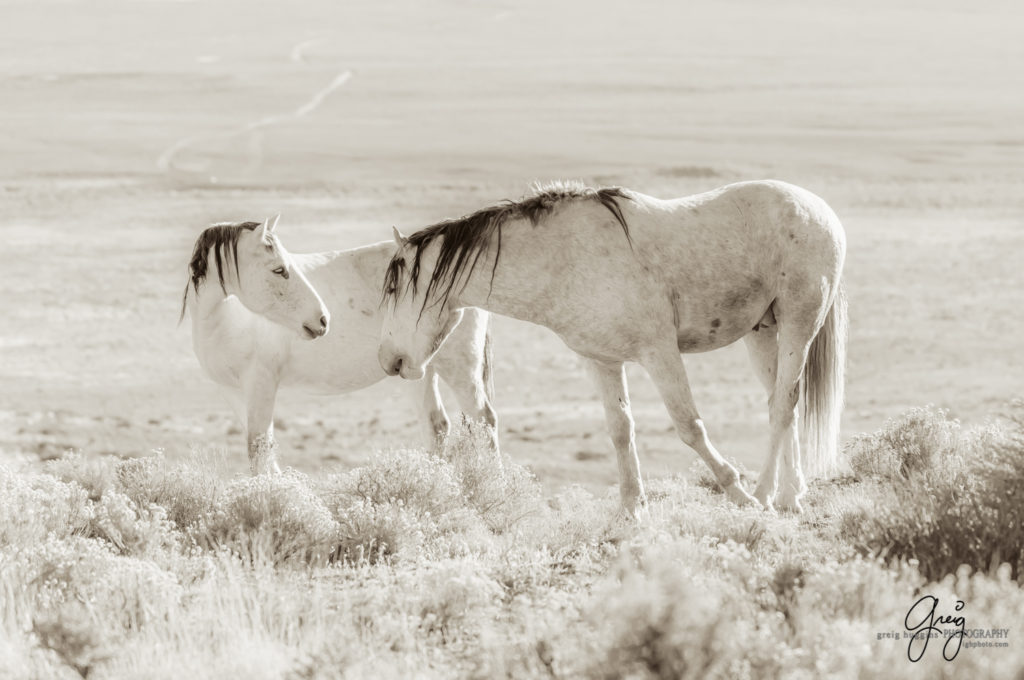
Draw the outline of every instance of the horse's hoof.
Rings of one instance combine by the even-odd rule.
[[[760,505],[767,510],[774,510],[773,505],[773,500],[774,494],[765,489],[758,487],[755,490],[753,495]]]
[[[779,498],[778,505],[779,509],[784,512],[796,514],[803,514],[803,509],[797,497],[787,498],[783,496]]]
[[[767,507],[772,507],[773,504],[772,497],[766,494],[760,494],[755,491],[754,497],[762,507],[769,508]]]
[[[621,505],[620,514],[623,519],[631,523],[635,523],[640,524],[644,523],[650,519],[649,511],[645,499],[634,503]]]
[[[754,507],[762,510],[764,506],[758,499],[748,493],[736,482],[728,487],[726,491],[728,498],[740,507]]]

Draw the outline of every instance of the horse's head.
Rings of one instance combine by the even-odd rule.
[[[385,276],[383,301],[387,308],[385,312],[378,358],[383,369],[390,375],[400,374],[403,378],[415,380],[423,377],[426,365],[461,319],[463,310],[452,308],[447,297],[439,294],[436,288],[428,283],[434,280],[439,249],[438,239],[422,245],[412,245],[395,229],[394,236],[398,248],[389,265]]]
[[[198,295],[200,285],[213,275],[217,278],[224,295],[233,295],[249,310],[298,333],[302,338],[313,339],[326,335],[329,325],[329,314],[322,300],[274,233],[278,216],[261,223],[251,222],[214,225],[205,230],[197,239],[190,265],[190,281],[184,293],[182,316],[191,286]]]
[[[301,270],[294,265],[293,259],[274,232],[279,215],[253,229],[240,232],[237,244],[238,289],[236,293],[239,300],[250,310],[297,332],[306,339],[314,339],[327,334],[329,326],[329,313],[320,297]]]

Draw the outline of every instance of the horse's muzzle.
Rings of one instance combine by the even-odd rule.
[[[379,350],[378,355],[378,359],[381,366],[385,373],[390,376],[400,375],[404,379],[417,380],[423,377],[424,373],[422,369],[417,369],[413,366],[413,362],[406,355],[396,351],[393,348],[382,345]]]
[[[314,339],[322,337],[328,333],[329,327],[329,317],[326,315],[322,315],[319,320],[318,324],[304,324],[303,329],[309,339]]]
[[[392,376],[398,375],[401,371],[404,361],[404,357],[389,348],[382,345],[379,349],[378,354],[378,359],[381,367],[387,375]]]

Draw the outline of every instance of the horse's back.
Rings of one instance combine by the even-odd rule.
[[[837,280],[845,250],[845,238],[837,216],[823,200],[805,189],[781,181],[765,180],[730,184],[712,191],[667,201],[634,193],[635,205],[624,208],[636,244],[641,268],[650,271],[656,287],[648,295],[667,295],[680,351],[687,352],[708,351],[734,342],[757,326],[778,299],[793,297],[793,292],[813,287],[824,277]]]

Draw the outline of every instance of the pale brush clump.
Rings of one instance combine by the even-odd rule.
[[[506,531],[538,511],[541,504],[540,487],[533,474],[492,449],[490,445],[490,433],[482,422],[467,421],[456,427],[443,443],[441,455],[454,469],[461,486],[465,501],[493,531]]]
[[[939,465],[948,466],[962,463],[960,448],[962,441],[961,423],[949,419],[947,411],[930,406],[912,409],[897,418],[887,420],[883,428],[873,434],[855,436],[848,446],[847,454],[853,471],[857,476],[890,479],[900,476],[905,478],[913,472],[931,470]]]
[[[223,479],[199,460],[186,463],[172,463],[160,454],[152,457],[131,459],[120,462],[115,469],[116,478],[121,491],[142,507],[155,504],[166,508],[168,518],[181,530],[191,529],[204,517],[212,512],[220,500],[224,485]]]
[[[183,538],[169,519],[165,508],[156,504],[141,506],[124,494],[108,489],[95,506],[95,513],[87,531],[87,535],[99,537],[110,543],[122,554],[159,559],[157,555],[178,549]]]
[[[393,451],[376,456],[363,468],[311,478],[298,473],[231,480],[209,468],[206,460],[187,465],[154,455],[138,460],[68,458],[46,468],[51,474],[0,468],[0,677],[25,678],[364,678],[689,678],[940,677],[951,672],[980,680],[1005,677],[1006,669],[1024,667],[1024,650],[1011,636],[1024,604],[1021,580],[1024,406],[1018,405],[1005,422],[967,430],[933,409],[893,420],[882,433],[860,439],[858,475],[812,483],[802,517],[737,508],[710,485],[680,477],[646,480],[649,507],[639,523],[620,512],[618,492],[569,487],[544,500],[531,473],[488,449],[489,438],[470,428],[456,432],[441,452]],[[882,634],[900,632],[908,609],[924,592],[935,596],[944,615],[961,599],[968,628],[1011,628],[1008,647],[965,648],[951,664],[937,646],[911,665],[905,640]]]
[[[70,451],[62,457],[47,461],[45,469],[48,473],[65,482],[75,482],[88,493],[90,500],[98,501],[106,490],[117,488],[117,482],[115,470],[120,460],[109,456],[95,457],[87,457],[76,451]]]
[[[95,511],[86,491],[81,486],[63,482],[49,475],[36,475],[16,472],[4,466],[0,467],[0,545],[15,548],[36,545],[49,535],[64,536],[84,531],[92,520]]]
[[[883,430],[855,441],[854,469],[867,481],[863,503],[844,514],[840,529],[844,537],[863,552],[917,560],[922,573],[931,578],[940,578],[965,563],[978,570],[994,570],[1003,562],[1009,563],[1016,578],[1024,578],[1024,513],[1020,499],[1024,498],[1024,404],[1016,401],[1006,422],[965,430],[939,409],[915,409],[901,418],[889,421]]]
[[[351,562],[426,558],[437,559],[473,553],[489,549],[491,532],[507,531],[532,515],[539,516],[543,511],[538,484],[531,473],[490,449],[490,434],[482,425],[469,423],[456,428],[436,454],[418,450],[397,450],[375,456],[368,465],[345,474],[331,477],[318,485],[320,494],[326,499],[339,525],[338,542],[333,559]]]
[[[236,480],[227,486],[213,510],[201,520],[194,536],[199,544],[212,549],[225,549],[249,559],[266,559],[277,564],[290,562],[309,563],[325,563],[333,551],[338,525],[322,499],[314,493],[307,477],[292,470],[280,475],[262,475]]]

